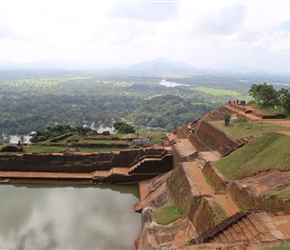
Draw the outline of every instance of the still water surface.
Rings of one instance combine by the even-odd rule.
[[[74,187],[64,186],[24,185],[0,185],[0,196],[1,200],[0,213],[0,248],[3,249],[134,249],[134,242],[140,233],[141,223],[141,217],[139,213],[135,213],[132,209],[134,204],[139,201],[138,186],[72,186]]]

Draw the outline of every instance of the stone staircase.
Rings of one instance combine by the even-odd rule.
[[[139,173],[143,171],[149,172],[152,173],[160,173],[159,167],[160,163],[164,161],[166,157],[171,157],[171,155],[162,153],[163,154],[157,155],[147,155],[140,160],[142,161],[140,161],[131,167],[130,168],[128,172],[128,174],[132,174]],[[170,170],[169,168],[168,170]]]
[[[189,241],[190,245],[196,244],[209,243],[224,243],[222,244],[241,242],[257,241],[266,242],[279,240],[283,240],[287,238],[275,225],[275,221],[269,214],[265,212],[256,211],[242,211],[244,212],[239,212],[234,215],[230,217],[213,228],[205,232],[198,237]]]
[[[163,148],[160,150],[147,150],[143,156],[138,158],[139,161],[135,160],[136,163],[130,167],[114,167],[108,170],[107,169],[94,171],[92,174],[93,183],[99,183],[110,182],[112,176],[117,175],[122,176],[126,179],[130,178],[130,176],[143,175],[147,175],[153,177],[157,174],[163,173],[168,171],[172,169],[172,163],[168,164],[172,161],[172,154]]]
[[[152,201],[153,201],[164,194],[165,191],[166,193],[166,182],[164,182],[157,186],[155,190],[153,190],[149,193],[146,196],[146,197],[139,202],[134,205],[134,211],[136,212],[140,212],[143,208],[144,205],[150,203]]]

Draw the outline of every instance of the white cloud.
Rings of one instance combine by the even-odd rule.
[[[101,63],[132,63],[163,56],[173,60],[182,60],[188,62],[197,67],[218,66],[224,64],[238,63],[257,68],[284,66],[288,62],[290,22],[290,1],[284,1],[162,1],[106,1],[78,0],[72,1],[64,0],[56,1],[0,0],[0,60],[9,60],[17,62],[44,60],[74,60],[89,61]]]

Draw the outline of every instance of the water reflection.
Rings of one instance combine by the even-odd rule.
[[[71,187],[65,186],[48,186],[28,185],[24,186],[0,185],[0,191],[1,205],[0,210],[1,214],[0,219],[0,244],[1,248],[22,249],[127,249],[134,249],[134,241],[138,236],[141,225],[141,218],[139,214],[132,211],[132,207],[138,200],[138,190],[137,186],[100,186],[96,187],[78,186]]]
[[[176,82],[172,82],[164,80],[160,80],[162,81],[158,84],[165,86],[166,87],[171,87],[184,86],[188,86],[190,85],[177,83]]]

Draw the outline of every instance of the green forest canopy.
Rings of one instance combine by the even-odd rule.
[[[252,83],[260,83],[264,77],[256,75],[195,74],[165,74],[137,75],[121,73],[107,73],[72,71],[43,71],[2,71],[0,75],[0,132],[8,134],[27,134],[33,131],[42,130],[49,126],[57,124],[69,124],[75,127],[86,125],[90,127],[93,122],[97,128],[101,124],[105,126],[112,126],[113,122],[124,119],[132,123],[136,126],[158,127],[170,130],[191,120],[195,117],[200,117],[205,113],[224,104],[233,97],[229,91],[225,91],[223,95],[215,95],[194,89],[198,87],[229,90],[234,91],[245,97]],[[163,79],[188,85],[176,87],[166,87],[159,84]],[[268,80],[279,81],[273,77]],[[280,81],[287,81],[283,77]]]

